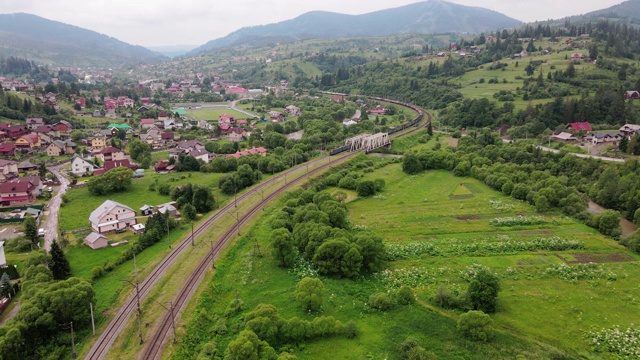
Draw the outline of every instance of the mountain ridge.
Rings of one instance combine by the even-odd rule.
[[[47,64],[62,66],[88,66],[109,67],[129,63],[152,62],[167,59],[163,55],[151,51],[141,46],[131,45],[109,36],[73,25],[47,19],[36,15],[24,13],[15,13],[13,14],[0,14],[0,57],[14,56],[28,59]]]
[[[224,37],[212,40],[190,52],[188,56],[232,45],[243,45],[242,39],[252,37],[280,37],[292,41],[308,39],[317,37],[330,38],[338,38],[362,36],[374,37],[396,35],[408,33],[433,33],[466,32],[474,33],[518,26],[522,22],[506,16],[495,11],[479,7],[473,7],[455,4],[439,0],[430,0],[404,6],[357,15],[352,15],[322,11],[314,11],[305,13],[295,18],[273,24],[245,27],[231,33]]]

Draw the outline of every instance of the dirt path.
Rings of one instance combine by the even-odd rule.
[[[45,230],[45,250],[49,252],[53,241],[58,238],[58,219],[61,202],[61,196],[66,193],[69,182],[67,178],[61,174],[60,170],[62,165],[50,168],[49,169],[59,181],[60,185],[56,194],[49,203],[47,208],[48,214],[47,219],[43,227]]]
[[[20,302],[16,302],[12,309],[5,315],[0,320],[0,326],[4,325],[7,321],[14,317],[20,308],[21,305]]]
[[[629,235],[633,232],[637,230],[638,227],[636,225],[624,218],[621,218],[620,223],[622,230],[622,237],[625,237]],[[599,214],[603,212],[607,209],[597,204],[590,200],[587,211],[591,214]]]

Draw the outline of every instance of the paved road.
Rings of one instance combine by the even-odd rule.
[[[7,321],[14,317],[20,308],[21,307],[21,303],[19,302],[17,302],[11,310],[11,311],[4,316],[0,322],[0,326],[4,325]]]
[[[597,159],[605,161],[614,162],[625,162],[625,159],[607,157],[595,155],[583,154],[573,153],[569,153],[577,157],[582,158],[590,158]],[[556,153],[556,154],[561,152],[559,150],[543,146],[538,145],[537,147],[544,151],[549,152]],[[513,140],[502,138],[503,142],[509,143]]]
[[[231,109],[242,113],[248,116],[252,117],[261,118],[261,116],[259,115],[246,110],[242,109],[236,107],[237,100],[232,102],[231,103]]]
[[[48,205],[48,215],[45,224],[41,227],[45,229],[45,250],[49,252],[53,241],[57,239],[58,235],[58,218],[61,202],[61,197],[66,191],[70,181],[64,176],[60,172],[62,165],[57,166],[48,168],[56,177],[60,183],[60,185],[57,192]]]

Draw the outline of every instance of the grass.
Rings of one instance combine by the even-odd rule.
[[[220,193],[217,188],[218,181],[223,174],[194,172],[190,173],[159,174],[149,171],[144,177],[133,179],[133,184],[129,190],[104,196],[97,196],[90,194],[87,187],[83,187],[71,189],[67,192],[68,202],[60,209],[60,227],[66,231],[90,226],[88,220],[90,213],[107,199],[122,203],[137,211],[143,204],[156,205],[170,201],[170,197],[162,195],[155,191],[150,191],[149,186],[156,183],[160,185],[168,182],[172,187],[187,183],[195,183],[212,188],[216,196],[220,197]]]
[[[386,263],[388,272],[355,280],[321,278],[325,285],[324,304],[321,315],[332,316],[343,322],[354,321],[358,327],[358,337],[352,341],[338,336],[315,340],[291,348],[299,359],[339,358],[344,359],[380,358],[399,359],[396,346],[408,336],[415,337],[421,345],[442,358],[493,359],[512,359],[519,355],[529,359],[549,359],[561,349],[576,357],[599,358],[591,352],[584,335],[588,330],[619,326],[624,328],[640,320],[637,314],[637,286],[634,281],[639,275],[638,257],[593,230],[562,215],[545,213],[546,224],[497,228],[489,223],[492,218],[518,216],[540,216],[527,204],[507,197],[470,178],[457,178],[448,172],[436,171],[410,176],[402,173],[400,164],[392,164],[364,176],[369,179],[384,178],[386,189],[377,197],[348,201],[351,223],[382,236],[388,246],[400,246],[415,243],[429,244],[443,251],[443,255],[409,254],[404,258]],[[172,350],[172,359],[195,359],[204,344],[215,339],[220,354],[242,326],[242,315],[260,303],[274,304],[284,318],[312,319],[316,314],[306,313],[295,304],[293,293],[299,277],[294,271],[278,268],[269,255],[269,242],[268,212],[244,238],[218,263],[218,267],[182,333],[182,343]],[[436,308],[430,301],[441,284],[463,289],[468,285],[462,275],[473,264],[488,266],[500,275],[502,286],[498,312],[492,316],[498,330],[497,339],[487,344],[473,343],[460,339],[455,326],[459,312]],[[426,274],[413,286],[419,298],[416,305],[396,308],[386,313],[373,311],[365,305],[370,294],[380,291],[392,291],[389,284],[395,275],[400,283],[408,281],[395,270]],[[585,248],[562,251],[540,250],[493,253],[466,250],[468,245],[497,243],[506,239],[518,242],[550,237],[579,241]],[[589,280],[568,280],[559,275],[549,275],[548,269],[564,264],[563,258],[571,261],[588,258],[601,262],[595,266],[607,273],[616,273],[615,279],[598,277],[596,269]],[[236,292],[244,304],[242,313],[231,317],[226,322],[228,333],[216,336],[212,332],[217,316],[221,316]],[[264,257],[256,256],[253,251],[253,238],[260,242]],[[626,261],[606,263],[612,254],[623,254]],[[474,196],[461,199],[451,199],[449,195],[457,193]],[[446,255],[457,250],[457,255]]]
[[[188,111],[188,115],[193,117],[197,120],[203,120],[217,123],[218,120],[221,115],[232,115],[236,119],[246,119],[247,115],[231,109],[230,109],[227,104],[227,108],[220,107],[218,108],[203,108],[191,110]]]

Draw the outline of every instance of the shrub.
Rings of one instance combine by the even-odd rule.
[[[359,182],[358,183],[356,189],[357,193],[359,197],[368,197],[374,195],[376,191],[376,186],[374,182],[369,180],[364,180]]]
[[[347,323],[345,329],[345,334],[347,338],[351,339],[357,337],[358,332],[357,325],[353,322],[351,321]]]
[[[396,295],[398,300],[398,304],[403,305],[409,305],[415,303],[415,296],[414,292],[412,288],[408,286],[403,286],[397,291]]]
[[[317,311],[321,309],[323,301],[322,296],[324,289],[322,281],[316,278],[305,277],[296,285],[295,295],[296,299],[303,307],[307,311]]]
[[[488,315],[481,311],[475,311],[473,310],[461,315],[458,321],[457,327],[462,336],[470,340],[486,342],[492,339],[494,335],[493,321]]]
[[[92,271],[91,279],[94,280],[95,280],[103,276],[105,272],[103,267],[99,266],[93,266],[91,273]]]
[[[478,271],[469,284],[468,293],[472,308],[476,310],[481,310],[490,313],[495,312],[497,304],[498,295],[500,288],[499,277],[488,270],[483,268]]]
[[[369,297],[369,306],[375,309],[382,311],[386,311],[392,309],[394,305],[390,297],[385,293],[380,292],[374,294]]]

